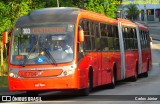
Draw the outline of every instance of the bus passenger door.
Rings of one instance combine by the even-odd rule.
[[[95,32],[93,32],[95,35],[95,40],[94,38],[95,42],[95,48],[96,54],[95,52],[96,57],[97,65],[95,69],[94,70],[94,82],[93,82],[95,86],[101,85],[101,52],[100,37],[100,32],[99,23],[94,22],[94,30],[93,31]]]
[[[95,69],[94,70],[94,82],[96,86],[101,85],[101,56],[100,43],[100,38],[95,38],[95,40],[96,52],[95,52],[97,64]]]
[[[100,27],[101,31],[100,46],[101,44],[101,84],[103,85],[109,83],[111,80],[111,74],[112,70],[110,62],[111,62],[111,56],[112,56],[109,51],[112,50],[113,46],[113,37],[111,37],[112,33],[112,25],[109,25],[101,23]]]

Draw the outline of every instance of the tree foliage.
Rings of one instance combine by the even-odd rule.
[[[117,8],[115,7],[119,4],[115,3],[118,1],[116,0],[89,0],[88,3],[85,3],[85,9],[100,13],[107,15],[108,17],[115,18],[116,16],[115,12],[116,13],[117,12]]]
[[[11,25],[10,20],[9,22],[9,17],[7,17],[8,15],[7,16],[9,7],[4,4],[4,2],[0,2],[0,33],[6,29],[7,27]]]
[[[133,20],[137,19],[138,15],[139,15],[139,11],[136,4],[131,4],[127,5],[124,7],[128,9],[125,11],[127,13],[126,17],[129,19]]]
[[[22,1],[18,0],[15,0],[11,1],[13,0],[9,0],[4,2],[2,2],[4,1],[0,2],[0,14],[1,12],[0,19],[0,33],[1,33],[6,29],[8,29],[12,28],[12,27],[16,21],[19,17],[24,15],[28,13],[30,11],[29,4],[28,0],[20,0]]]

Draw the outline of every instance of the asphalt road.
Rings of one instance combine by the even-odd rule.
[[[152,38],[156,40],[160,40],[160,26],[156,26],[158,27],[149,27],[150,35],[151,33]]]

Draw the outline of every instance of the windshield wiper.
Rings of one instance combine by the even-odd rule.
[[[55,60],[48,50],[44,47],[41,46],[42,49],[44,49],[45,53],[49,56],[53,63],[57,66],[57,64]],[[31,49],[29,52],[29,54],[28,54],[26,59],[23,63],[22,66],[24,67],[28,61],[29,58],[33,50],[33,48],[34,50],[37,45],[36,43]]]
[[[49,56],[53,63],[57,66],[57,63],[51,54],[46,48],[42,46],[42,51],[44,48],[45,53]]]
[[[22,65],[24,67],[28,61],[29,58],[31,54],[33,49],[36,49],[34,48],[38,45],[37,41],[36,43],[30,50],[26,58],[26,61],[25,59]]]

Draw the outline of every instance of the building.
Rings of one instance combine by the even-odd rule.
[[[142,21],[146,20],[144,18],[145,11],[143,10],[146,10],[146,15],[147,21],[151,21],[160,22],[160,0],[122,0],[122,5],[118,6],[118,10],[120,11],[120,16],[121,18],[125,18],[127,14],[125,13],[126,7],[125,9],[125,5],[127,5],[131,3],[137,4],[138,9],[142,12],[140,13],[138,18],[137,19],[137,20]]]
[[[139,20],[144,21],[144,6],[146,6],[146,9],[147,21],[151,21],[160,22],[160,3],[158,4],[145,4],[147,5],[142,4],[138,5],[138,9],[142,12],[139,14]]]

